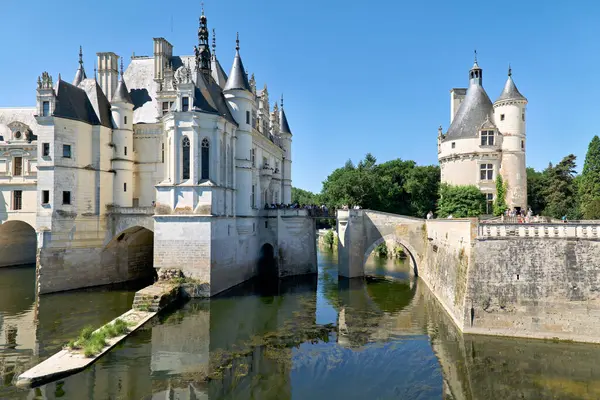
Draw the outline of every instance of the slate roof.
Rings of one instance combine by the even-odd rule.
[[[72,84],[76,86],[77,86],[85,79],[87,79],[87,77],[85,73],[85,71],[82,65],[81,64],[77,71],[74,79]]]
[[[527,100],[518,90],[511,76],[509,75],[504,87],[500,95],[495,102],[506,100]]]
[[[154,58],[133,58],[124,74],[124,79],[128,84],[129,90],[134,108],[133,120],[134,124],[147,123],[156,123],[160,117],[158,104],[156,99],[159,88],[154,79]],[[232,123],[237,124],[230,111],[220,85],[213,79],[206,79],[202,73],[200,82],[196,82],[197,74],[192,72],[192,80],[196,86],[193,108],[199,111],[220,115]],[[195,66],[195,56],[173,56],[171,60],[174,71],[184,65]]]
[[[94,79],[85,79],[81,83],[79,88],[62,80],[58,81],[56,89],[56,104],[53,116],[75,120],[87,123],[93,125],[102,125],[113,129],[110,107],[110,104],[98,84]]]
[[[228,77],[216,56],[213,53],[211,60],[211,73],[213,78],[219,86],[223,89],[228,79]]]
[[[488,118],[493,122],[493,105],[487,94],[482,86],[476,83],[471,83],[468,89],[465,98],[461,104],[451,124],[445,137],[445,140],[456,139],[471,137],[476,137],[481,126]]]
[[[236,50],[236,53],[228,80],[223,90],[242,90],[251,91],[247,76],[238,50]]]
[[[283,106],[280,110],[280,131],[283,133],[287,133],[292,134],[287,119]]]

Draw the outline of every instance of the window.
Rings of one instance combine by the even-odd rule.
[[[493,165],[491,164],[481,164],[480,167],[480,180],[493,180]]]
[[[255,185],[252,185],[251,198],[250,197],[251,203],[251,207],[254,208],[255,208],[256,204],[255,203]]]
[[[451,144],[451,148],[454,149],[455,147],[455,142],[452,142]]]
[[[525,150],[524,149],[524,140],[521,140],[521,149]]]
[[[71,145],[63,145],[63,157],[66,158],[71,158]]]
[[[251,150],[251,155],[252,167],[256,167],[256,149],[254,148],[252,149]]]
[[[483,130],[485,131],[481,131],[481,146],[493,146],[494,144],[494,131],[492,130]]]
[[[42,193],[42,204],[48,204],[50,199],[49,191],[47,190],[43,190]]]
[[[162,105],[162,114],[163,116],[167,114],[169,111],[169,102],[163,102]]]
[[[505,120],[505,114],[501,114],[500,116],[500,120],[503,121]]]
[[[22,157],[14,157],[13,163],[14,161],[13,170],[13,175],[16,176],[21,176],[23,171],[23,161]]]
[[[127,156],[127,148],[125,145],[124,150],[124,155]]]
[[[202,139],[201,150],[201,179],[209,179],[209,142],[207,138]]]
[[[190,141],[188,137],[187,136],[183,138],[182,147],[182,160],[183,164],[182,173],[182,179],[185,180],[190,178]]]
[[[124,116],[124,125],[127,125],[127,116]]]
[[[522,121],[525,121],[525,114],[523,111],[522,116]]]
[[[50,147],[49,143],[42,143],[42,155],[45,156],[49,156],[50,151]]]
[[[21,137],[22,136],[20,131],[16,131],[14,135],[15,139],[20,139]]]
[[[165,147],[164,143],[162,143],[161,156],[161,162],[164,163],[165,157]]]
[[[13,205],[12,209],[15,210],[21,210],[22,208],[22,191],[20,190],[16,190],[14,191],[13,192]]]
[[[494,197],[492,193],[486,193],[486,214],[493,214],[493,203],[494,201],[493,197]]]
[[[71,192],[69,191],[63,191],[62,193],[63,199],[62,204],[65,205],[70,205],[71,203]]]
[[[185,112],[189,110],[189,97],[183,97],[182,100],[182,111]]]
[[[246,124],[250,124],[250,111],[246,111]]]
[[[50,108],[49,101],[43,101],[42,106],[42,116],[46,117],[50,115]]]
[[[124,192],[127,192],[127,183],[125,183],[123,184],[124,190]]]

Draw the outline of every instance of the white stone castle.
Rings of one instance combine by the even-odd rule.
[[[28,224],[37,234],[38,285],[42,293],[126,280],[136,278],[141,264],[181,269],[189,277],[211,284],[211,292],[215,293],[253,276],[260,247],[267,242],[276,256],[290,260],[284,246],[294,241],[280,233],[286,228],[275,220],[270,227],[262,210],[266,203],[291,203],[292,134],[282,103],[271,108],[267,86],[257,91],[253,74],[249,80],[240,55],[239,36],[230,75],[226,74],[217,58],[214,31],[211,52],[206,15],[202,12],[194,56],[176,56],[170,43],[163,38],[154,38],[154,56],[133,56],[126,70],[119,73],[119,56],[111,52],[97,53],[97,74],[90,78],[85,73],[80,48],[79,67],[71,84],[45,73],[38,79],[36,107],[0,110],[0,266],[36,262],[35,253],[27,250],[36,239],[19,221]]]
[[[518,90],[512,78],[512,73],[509,66],[508,78],[499,97],[493,104],[482,86],[482,71],[476,60],[469,74],[469,85],[467,89],[457,88],[451,89],[451,124],[445,135],[440,127],[438,134],[438,155],[441,171],[441,182],[453,185],[475,185],[486,195],[487,205],[487,214],[491,214],[493,202],[496,196],[496,179],[499,173],[507,186],[506,201],[508,208],[518,210],[527,208],[527,184],[525,154],[526,148],[526,110],[527,100]]]

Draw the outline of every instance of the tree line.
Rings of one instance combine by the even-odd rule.
[[[397,159],[378,164],[376,158],[369,152],[364,159],[355,164],[349,159],[343,167],[334,170],[324,181],[321,193],[317,194],[297,188],[292,188],[292,201],[301,204],[323,204],[331,209],[357,205],[363,208],[423,218],[430,210],[440,217],[475,217],[491,211],[495,215],[501,215],[507,208],[504,198],[507,188],[506,184],[499,175],[496,182],[497,195],[491,210],[487,208],[485,195],[475,186],[454,186],[440,183],[440,170],[438,166],[419,166],[414,161]],[[570,153],[554,166],[551,162],[546,169],[539,171],[527,167],[528,203],[534,214],[557,218],[565,216],[569,219],[600,219],[600,138],[595,135],[589,145],[582,173],[576,174],[576,156]]]

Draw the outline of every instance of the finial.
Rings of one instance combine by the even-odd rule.
[[[511,77],[512,75],[512,71],[510,63],[509,62],[508,72],[508,76]]]
[[[475,48],[474,53],[474,62],[477,63],[477,51]]]
[[[94,79],[97,80],[97,65],[95,61],[94,66]]]
[[[214,28],[213,29],[212,31],[213,35],[212,42],[212,46],[213,54],[216,54],[216,32]]]
[[[123,58],[121,58],[120,63],[120,71],[121,77],[122,79],[124,74],[123,71]]]
[[[204,2],[201,2],[201,10],[203,16],[204,14]]]
[[[283,94],[282,92],[281,99],[281,108],[283,108],[284,104],[284,99]]]
[[[80,46],[79,57],[79,62],[80,66],[83,66],[83,61],[82,46]]]
[[[239,45],[239,32],[237,32],[236,35],[236,49],[238,52],[240,48]]]
[[[61,81],[61,74],[59,73],[58,77],[58,81]]]

